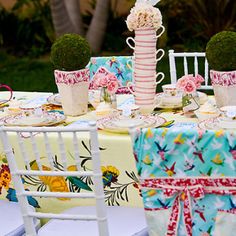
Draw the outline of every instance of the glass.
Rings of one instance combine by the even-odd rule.
[[[182,98],[182,105],[184,113],[192,113],[193,115],[193,111],[197,110],[198,108],[199,110],[200,105],[200,101],[199,96],[197,92],[193,92],[195,93],[183,93]]]

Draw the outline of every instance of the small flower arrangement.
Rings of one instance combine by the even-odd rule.
[[[94,89],[98,89],[102,87],[107,88],[107,92],[111,95],[116,93],[116,92],[119,87],[119,81],[116,76],[112,73],[108,72],[105,68],[100,68],[98,72],[94,75],[92,84],[92,88]]]
[[[197,89],[201,87],[201,83],[204,82],[204,78],[200,75],[198,74],[195,76],[194,77],[191,73],[190,75],[185,75],[183,76],[178,80],[176,85],[177,89],[178,89],[188,94],[190,94],[196,92]]]
[[[159,9],[154,7],[149,3],[145,2],[147,3],[138,2],[140,3],[136,3],[134,7],[130,10],[130,13],[128,17],[126,23],[129,30],[132,31],[141,28],[147,28],[151,27],[156,29],[157,30],[161,27],[162,23],[162,17],[161,13]]]

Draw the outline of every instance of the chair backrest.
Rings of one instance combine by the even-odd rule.
[[[89,64],[87,66],[90,70],[90,81],[92,81],[95,74],[101,67],[105,68],[107,71],[113,73],[118,79],[121,85],[122,86],[126,86],[128,82],[132,82],[133,78],[133,69],[132,71],[133,63],[133,57],[131,56],[109,56],[105,57],[91,57]]]
[[[140,130],[132,130],[133,149],[140,181],[144,205],[150,234],[157,235],[203,235],[204,231],[210,235],[216,235],[210,231],[225,227],[220,222],[218,216],[229,213],[236,214],[235,208],[236,204],[234,198],[236,194],[236,167],[235,163],[236,157],[236,132],[228,132],[220,130],[210,130],[186,129],[174,127],[168,129],[164,128],[152,129],[145,128]]]
[[[205,52],[174,52],[174,50],[169,50],[169,59],[170,73],[171,83],[174,84],[176,83],[178,79],[184,75],[190,74],[194,74],[194,75],[198,74],[202,75],[205,79],[205,83],[203,84],[202,85],[200,89],[206,90],[208,89],[212,89],[212,85],[210,85],[209,76],[209,69],[207,60],[205,54]]]
[[[96,122],[90,122],[87,126],[79,127],[74,126],[62,127],[0,127],[0,134],[10,169],[18,200],[20,204],[26,230],[26,235],[36,235],[36,231],[33,220],[35,218],[46,218],[72,220],[98,221],[99,235],[108,235],[108,230],[104,197],[103,184],[100,163],[100,156]],[[66,198],[90,198],[95,199],[96,215],[75,215],[59,213],[49,213],[33,212],[28,201],[29,197],[39,197],[65,199]],[[54,178],[62,178],[65,185],[50,191],[50,189],[45,189],[45,191],[25,189],[24,183],[29,177],[44,179],[47,183]],[[92,161],[92,170],[85,170],[81,165],[79,142],[80,135],[87,133],[90,143],[90,149]],[[94,184],[94,190],[90,192],[70,192],[69,189],[80,177],[88,177]],[[13,135],[18,138],[18,147],[11,143]],[[54,158],[55,152],[55,148],[59,154],[57,157],[61,164],[59,166]]]

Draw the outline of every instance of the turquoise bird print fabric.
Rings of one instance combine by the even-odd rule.
[[[87,67],[90,71],[90,82],[92,81],[94,76],[96,73],[100,68],[104,68],[109,72],[113,73],[116,76],[120,83],[120,86],[126,86],[128,82],[132,82],[133,78],[133,71],[132,66],[133,68],[133,63],[132,56],[112,56],[108,57],[92,57]],[[92,89],[94,88],[89,88]]]
[[[150,236],[164,235],[193,236],[231,236],[235,235],[236,229],[236,132],[225,131],[221,130],[213,131],[207,130],[176,128],[174,126],[170,128],[148,128],[136,130],[133,137],[133,145],[134,155],[139,176],[143,199]]]

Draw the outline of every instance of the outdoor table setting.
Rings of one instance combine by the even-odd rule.
[[[134,32],[134,37],[128,37],[126,41],[134,55],[126,56],[92,57],[87,42],[74,34],[63,35],[53,43],[51,57],[55,67],[54,74],[58,93],[14,91],[7,85],[0,86],[4,91],[0,91],[0,126],[21,127],[49,127],[54,126],[83,127],[92,121],[97,124],[103,184],[106,204],[111,205],[142,207],[152,215],[163,209],[169,212],[163,219],[173,235],[182,230],[182,235],[192,235],[191,209],[190,198],[194,204],[194,209],[200,204],[204,210],[194,210],[194,216],[203,228],[193,231],[206,233],[214,227],[209,225],[210,217],[207,223],[203,215],[205,208],[201,201],[206,187],[218,187],[218,182],[231,190],[208,190],[204,193],[209,195],[214,199],[216,194],[220,195],[214,210],[219,210],[217,204],[228,205],[223,210],[227,212],[230,205],[235,209],[235,148],[234,135],[236,127],[236,102],[225,93],[225,89],[233,90],[231,85],[236,83],[236,72],[230,72],[229,76],[214,71],[210,72],[214,95],[208,95],[203,89],[202,83],[207,84],[206,79],[198,73],[185,73],[173,83],[166,79],[169,76],[158,70],[158,64],[165,54],[163,49],[157,49],[157,42],[166,29],[163,25],[161,11],[153,6],[159,1],[138,1],[131,10],[126,22],[128,29]],[[54,192],[60,191],[73,193],[77,192],[88,193],[95,187],[93,181],[85,176],[64,178],[60,176],[40,177],[30,177],[26,175],[22,180],[26,188]],[[63,167],[63,159],[59,154],[60,138],[52,133],[47,137],[53,145],[52,163],[56,170],[74,170],[75,166],[69,163],[75,158],[70,152],[72,143],[80,146],[79,165],[85,170],[91,170],[93,149],[88,135],[82,133],[78,140],[74,140],[72,136],[66,136],[66,146],[65,155],[70,166]],[[0,148],[0,198],[17,202],[16,191],[12,183],[10,170],[2,142]],[[39,212],[61,211],[78,205],[78,200],[71,198],[45,199],[30,196],[28,200]],[[13,152],[24,154],[25,150],[20,150],[18,143],[41,143],[43,136],[38,132],[22,132],[11,136]],[[45,151],[42,147],[36,157],[30,152],[28,166],[33,170],[39,170],[37,158],[43,163],[42,170],[51,170],[50,166],[45,160]],[[66,53],[74,53],[61,46],[72,42],[81,43],[85,55],[77,60]],[[231,170],[227,179],[229,186],[224,185],[224,175],[228,176],[227,167]],[[151,206],[145,205],[150,199],[154,198],[159,197]],[[135,139],[132,135],[133,128],[140,131]],[[225,142],[227,147],[219,154],[217,152]],[[89,200],[80,201],[79,205],[87,205]],[[173,199],[166,203],[168,193]],[[151,227],[157,227],[154,217]],[[19,154],[18,165],[23,165]],[[163,92],[156,93],[158,85]],[[178,229],[177,223],[186,228]],[[207,154],[204,161],[203,154],[205,150]],[[69,57],[75,59],[69,64]],[[146,194],[146,202],[141,198]],[[67,55],[66,60],[60,55]],[[221,154],[226,157],[221,159]],[[225,99],[221,99],[222,93]],[[201,142],[202,136],[205,141]]]
[[[134,104],[134,98],[132,94],[117,94],[117,109],[111,109],[109,114],[106,109],[103,115],[100,110],[96,116],[96,110],[92,105],[95,98],[91,95],[89,109],[86,114],[79,116],[65,116],[62,109],[59,95],[50,93],[24,92],[13,92],[11,100],[1,105],[0,119],[1,125],[14,126],[35,126],[82,125],[91,120],[97,120],[97,125],[99,130],[99,138],[101,146],[101,152],[104,178],[110,174],[112,178],[104,182],[107,196],[107,203],[111,205],[115,204],[126,205],[135,205],[142,206],[142,202],[137,185],[138,181],[137,179],[135,166],[132,154],[131,142],[128,133],[129,126],[146,127],[167,127],[174,124],[179,125],[183,125],[188,122],[189,127],[197,124],[197,118],[188,118],[184,116],[182,109],[176,108],[172,109],[160,108],[157,105],[157,110],[154,110],[152,114],[141,114],[138,106]],[[7,198],[13,202],[15,198],[14,186],[10,183],[10,177],[5,185],[1,184],[1,198]],[[5,155],[1,150],[1,173],[9,173],[6,161]],[[82,138],[81,145],[84,145],[84,157],[90,158],[88,153],[89,144],[86,136]],[[40,210],[45,211],[49,205],[48,202],[39,202]],[[37,181],[37,185],[34,181],[29,181],[29,187],[44,185],[43,181]],[[0,92],[1,99],[5,100],[9,96],[8,92]],[[22,133],[22,137],[27,138],[27,133]],[[90,94],[96,94],[92,90]],[[15,141],[17,144],[17,138],[15,137]]]

